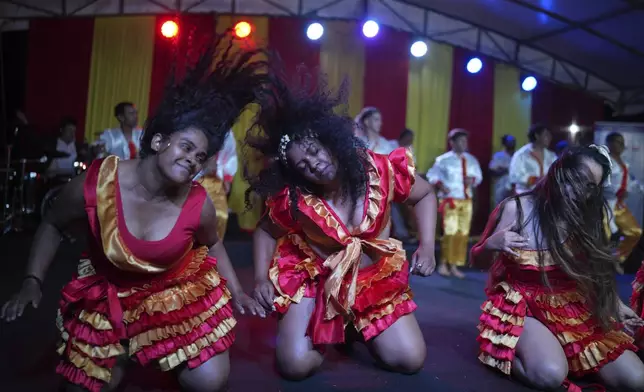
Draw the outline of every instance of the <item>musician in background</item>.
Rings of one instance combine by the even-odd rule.
[[[197,175],[196,179],[206,190],[216,209],[217,223],[217,237],[223,240],[226,232],[229,210],[227,200],[231,190],[233,180],[238,168],[238,158],[236,148],[236,141],[231,130],[226,135],[223,146],[217,155],[211,157],[202,172]]]
[[[138,125],[138,112],[134,104],[130,102],[121,102],[114,107],[114,114],[119,123],[119,128],[107,129],[101,134],[97,143],[100,147],[100,151],[99,156],[110,155],[115,155],[124,160],[133,159],[137,158],[140,148],[140,139],[142,134],[142,130]]]
[[[47,177],[66,176],[73,176],[75,173],[75,169],[74,164],[77,160],[77,153],[75,137],[76,133],[77,125],[76,121],[70,117],[62,119],[59,130],[59,135],[56,140],[55,149],[58,154],[51,154],[58,157],[52,158],[49,166],[46,171]]]

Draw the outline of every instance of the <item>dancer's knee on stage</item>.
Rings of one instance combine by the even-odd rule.
[[[391,370],[403,374],[414,374],[418,372],[423,368],[427,353],[426,346],[424,345],[407,346],[401,347],[401,349],[381,355],[380,358],[384,365]]]
[[[526,370],[526,377],[531,384],[539,389],[548,390],[554,390],[560,388],[568,374],[568,366],[562,364],[558,361],[549,362],[545,359],[541,364]]]
[[[384,331],[370,343],[370,348],[373,354],[382,365],[392,371],[407,374],[412,374],[421,370],[424,365],[427,353],[426,344],[417,322],[413,314],[402,317],[386,330]]]
[[[186,367],[181,370],[178,375],[178,380],[182,391],[191,392],[217,392],[225,390],[227,386],[230,369],[230,364],[228,352],[225,352],[212,358],[198,367],[191,369]]]
[[[284,378],[291,380],[302,380],[313,374],[321,365],[323,361],[323,355],[308,345],[287,344],[282,345],[278,345],[277,352],[277,366],[280,373]]]
[[[614,361],[605,365],[600,371],[599,375],[603,382],[610,388],[615,390],[633,392],[640,392],[644,391],[644,365],[637,355],[631,351],[626,351]]]

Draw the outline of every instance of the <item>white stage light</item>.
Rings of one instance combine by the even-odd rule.
[[[315,22],[315,23],[310,24],[307,29],[307,37],[312,40],[317,40],[321,38],[324,33],[324,27],[319,23]]]
[[[364,36],[368,38],[372,38],[376,36],[378,34],[379,30],[379,26],[376,22],[372,20],[367,20],[363,25],[362,31],[363,31]]]
[[[424,41],[420,41],[420,40],[413,43],[410,49],[411,54],[415,57],[420,58],[418,57],[422,57],[427,53],[428,49],[427,45]]]
[[[537,81],[535,77],[532,76],[528,76],[523,80],[522,85],[522,89],[527,92],[531,91],[535,89],[537,85]]]
[[[568,128],[569,131],[573,136],[580,131],[580,127],[575,123],[572,123]]]
[[[476,58],[473,58],[468,62],[466,67],[467,71],[473,74],[477,73],[482,69],[483,65],[482,61],[478,58],[474,57]]]

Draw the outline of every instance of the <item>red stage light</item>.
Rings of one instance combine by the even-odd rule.
[[[242,21],[240,22],[239,22],[234,26],[234,30],[235,34],[238,38],[245,38],[249,36],[251,34],[252,30],[252,26],[248,22]]]
[[[164,37],[169,38],[173,38],[177,36],[179,28],[177,24],[173,21],[167,21],[165,22],[164,22],[161,28],[161,33]]]

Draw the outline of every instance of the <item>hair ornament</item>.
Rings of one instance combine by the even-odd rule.
[[[291,140],[290,136],[287,134],[285,134],[281,137],[278,149],[279,158],[281,159],[283,164],[287,165],[287,160],[286,153],[289,143],[290,145]]]

